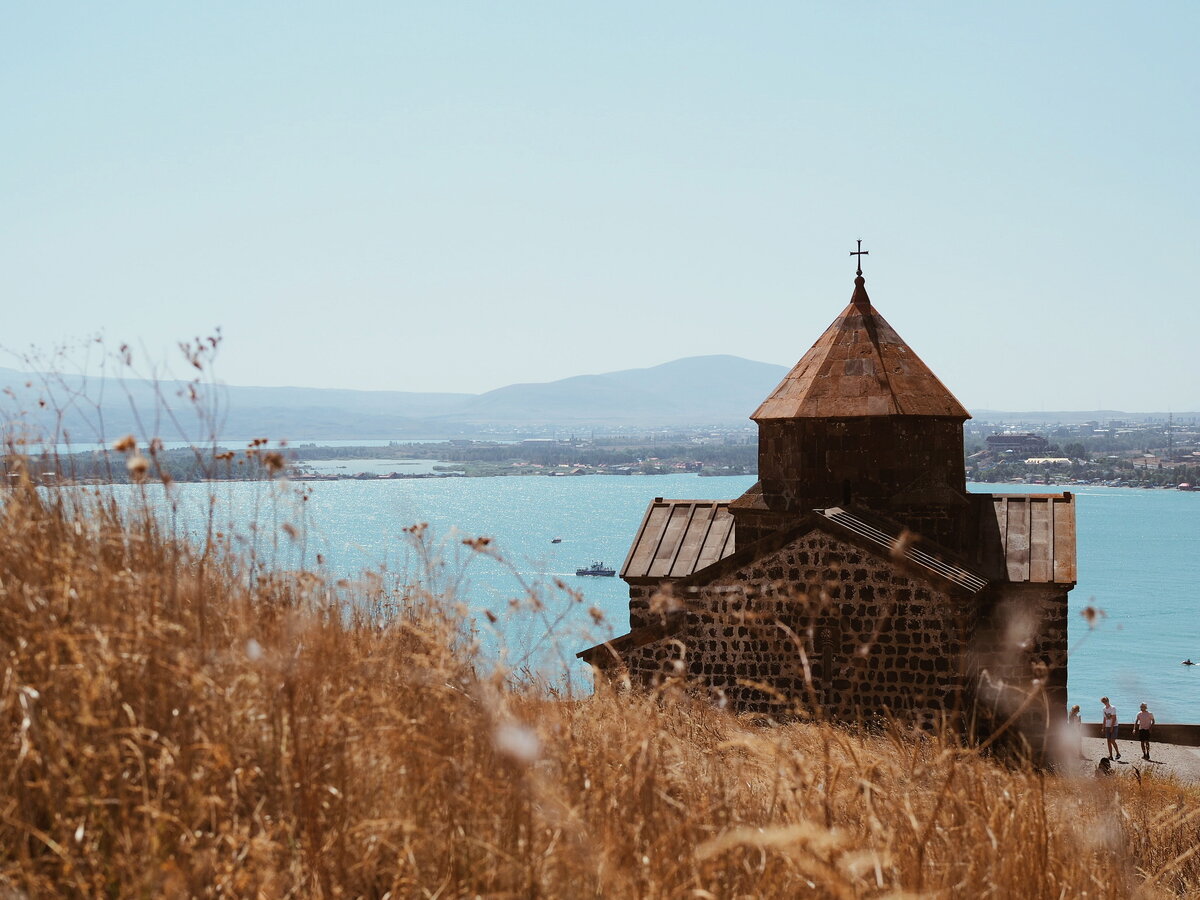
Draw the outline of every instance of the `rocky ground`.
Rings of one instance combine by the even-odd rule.
[[[1156,775],[1170,775],[1180,779],[1200,783],[1200,748],[1152,742],[1149,761],[1142,759],[1140,743],[1124,739],[1117,742],[1121,760],[1114,760],[1114,770],[1119,776],[1132,777],[1135,770]],[[1078,761],[1079,774],[1092,774],[1099,761],[1107,752],[1105,740],[1100,738],[1083,738],[1083,750],[1086,758]]]

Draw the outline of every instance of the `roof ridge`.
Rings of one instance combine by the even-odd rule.
[[[893,557],[902,556],[910,562],[964,588],[974,594],[986,588],[988,581],[969,568],[951,559],[939,552],[930,552],[941,548],[932,546],[927,551],[905,539],[905,528],[897,535],[890,534],[871,522],[842,507],[832,507],[823,509],[815,509],[814,512],[850,531],[886,549]]]

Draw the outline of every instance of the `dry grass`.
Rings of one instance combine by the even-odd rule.
[[[378,586],[340,587],[310,574],[257,578],[227,547],[188,545],[163,532],[154,516],[96,496],[37,490],[17,484],[0,506],[0,712],[4,726],[0,752],[0,896],[453,897],[717,897],[758,896],[1123,897],[1200,891],[1200,802],[1192,789],[1166,782],[1068,779],[1000,766],[949,741],[893,734],[866,736],[819,723],[764,727],[677,695],[600,694],[572,703],[503,675],[480,675],[450,603],[412,588],[393,593]]]

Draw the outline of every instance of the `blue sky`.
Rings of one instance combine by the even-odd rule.
[[[671,3],[3,4],[0,22],[0,255],[5,315],[0,344],[11,351],[76,344],[96,334],[167,361],[176,342],[223,328],[218,374],[227,383],[475,392],[513,383],[658,364],[681,356],[724,353],[792,365],[850,298],[854,239],[863,238],[873,303],[969,408],[1189,410],[1200,408],[1197,188],[1200,6],[1193,4]]]

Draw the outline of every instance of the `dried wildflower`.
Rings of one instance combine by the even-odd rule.
[[[844,831],[832,828],[822,828],[818,825],[808,822],[794,825],[766,827],[735,827],[698,846],[695,851],[696,858],[706,860],[740,847],[765,848],[786,851],[795,846],[802,847],[815,856],[827,855],[850,844],[850,835]]]
[[[145,477],[149,469],[149,460],[144,456],[139,453],[136,453],[129,457],[126,464],[128,472],[134,480],[139,481]]]
[[[113,449],[117,452],[125,453],[136,450],[137,444],[135,437],[131,434],[128,434],[114,442]]]
[[[603,611],[596,607],[594,606],[589,608],[589,614],[595,623],[599,624],[603,622],[605,618]]]
[[[281,527],[281,528],[286,535],[293,541],[297,540],[299,536],[299,531],[293,524],[284,522]]]
[[[525,765],[531,764],[539,758],[541,750],[540,740],[532,729],[513,722],[499,724],[494,734],[493,739],[496,750],[513,761]]]
[[[890,551],[890,555],[893,560],[900,561],[907,559],[908,552],[915,540],[916,535],[905,528],[892,544]]]
[[[652,614],[665,616],[683,610],[684,606],[668,585],[652,595],[649,602],[649,609]]]
[[[276,473],[283,470],[285,466],[285,461],[281,453],[275,452],[267,452],[263,458],[263,462],[268,471],[272,473]]]

